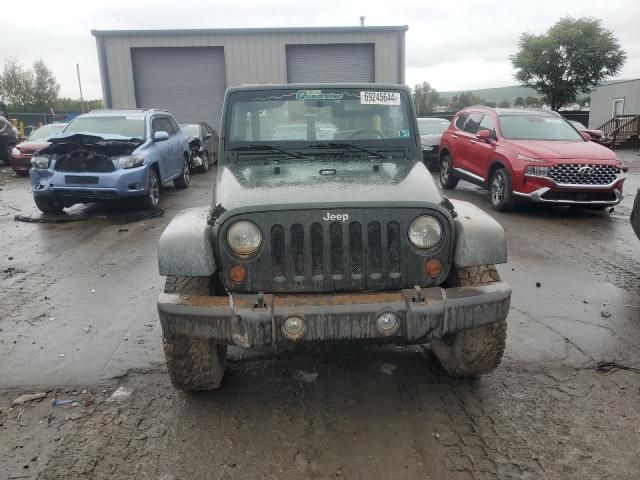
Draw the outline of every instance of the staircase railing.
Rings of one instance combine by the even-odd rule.
[[[625,122],[620,125],[611,132],[608,136],[612,138],[612,148],[614,148],[620,144],[624,142],[630,138],[634,135],[640,136],[640,115],[627,115],[624,117],[631,117]]]
[[[612,132],[628,121],[636,117],[636,115],[619,115],[610,119],[599,127],[596,129],[603,131],[607,136],[611,136]]]

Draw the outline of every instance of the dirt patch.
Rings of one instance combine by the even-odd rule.
[[[163,209],[158,208],[153,210],[128,211],[104,212],[96,212],[92,214],[80,213],[75,212],[70,214],[63,213],[59,214],[25,215],[15,215],[14,220],[18,222],[32,223],[53,224],[76,222],[90,220],[95,218],[105,217],[115,224],[121,224],[132,223],[163,216],[165,212]]]

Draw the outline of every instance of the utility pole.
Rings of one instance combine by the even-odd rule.
[[[82,89],[80,74],[79,65],[80,64],[76,63],[78,80],[79,87],[80,93],[80,99],[81,109],[81,113],[84,113],[84,105]]]

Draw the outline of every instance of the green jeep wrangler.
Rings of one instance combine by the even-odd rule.
[[[378,84],[286,84],[231,88],[226,91],[219,147],[219,165],[211,207],[187,209],[176,216],[163,233],[159,245],[159,273],[167,277],[164,292],[159,295],[158,304],[168,370],[174,387],[187,391],[218,389],[224,374],[227,347],[257,348],[330,341],[411,344],[429,344],[445,371],[455,377],[476,376],[494,370],[503,355],[511,289],[500,280],[494,264],[506,262],[506,243],[503,228],[484,212],[467,202],[451,201],[442,195],[422,161],[420,137],[409,89],[401,86]]]

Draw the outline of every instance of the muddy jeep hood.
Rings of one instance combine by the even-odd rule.
[[[421,162],[414,163],[409,160],[381,162],[376,172],[373,163],[367,160],[312,160],[306,161],[271,163],[246,162],[221,165],[216,185],[210,222],[219,219],[222,215],[249,211],[284,210],[314,208],[374,207],[385,206],[414,206],[430,204],[440,204],[442,198],[430,174]]]

